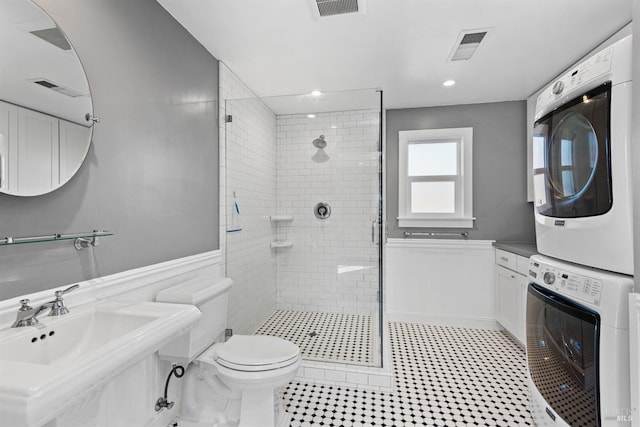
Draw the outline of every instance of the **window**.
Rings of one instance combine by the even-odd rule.
[[[452,128],[450,129],[430,129],[399,132],[399,227],[473,228],[472,199],[472,150],[473,128]]]

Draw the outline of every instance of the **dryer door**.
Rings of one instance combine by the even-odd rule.
[[[542,215],[559,218],[574,218],[601,215],[609,211],[612,205],[612,196],[610,162],[610,143],[609,139],[611,86],[610,82],[574,99],[536,122],[534,130],[533,145],[535,202],[537,211]]]

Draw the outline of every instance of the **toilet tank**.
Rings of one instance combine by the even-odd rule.
[[[187,364],[218,339],[224,333],[226,326],[228,302],[228,292],[233,282],[227,278],[208,276],[198,276],[161,291],[156,296],[156,302],[163,302],[195,305],[202,313],[201,317],[196,326],[187,333],[169,343],[159,350],[159,355],[161,359],[179,363]]]

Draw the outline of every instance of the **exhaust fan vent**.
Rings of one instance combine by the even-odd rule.
[[[32,31],[30,33],[63,50],[71,50],[71,46],[66,38],[62,32],[57,26],[52,28],[40,30]]]
[[[75,90],[66,87],[60,86],[46,79],[35,79],[30,81],[34,83],[44,87],[55,91],[67,96],[72,97],[79,97],[84,95],[84,94]]]
[[[358,0],[315,0],[317,4],[318,10],[321,17],[341,14],[354,13],[359,11],[358,6]]]
[[[449,58],[450,61],[469,60],[474,54],[490,30],[472,30],[470,31],[465,31],[461,32]]]

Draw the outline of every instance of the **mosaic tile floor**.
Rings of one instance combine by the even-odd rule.
[[[331,313],[310,312],[277,310],[255,333],[259,334],[277,336],[293,342],[298,345],[304,358],[310,360],[315,360],[341,362],[356,364],[371,365],[375,363],[373,348],[376,341],[374,334],[377,329],[372,316]]]
[[[504,332],[401,323],[390,323],[390,331],[393,365],[396,379],[394,393],[387,393],[350,389],[330,385],[291,383],[284,394],[286,409],[292,416],[291,426],[483,426],[502,426],[534,425],[527,407],[526,364],[524,351]]]

